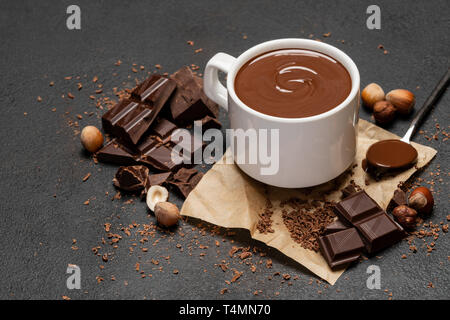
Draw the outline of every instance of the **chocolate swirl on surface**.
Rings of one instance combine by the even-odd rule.
[[[255,110],[268,115],[285,118],[302,118],[317,115],[333,109],[345,100],[351,91],[351,79],[349,74],[342,64],[329,56],[315,51],[300,49],[282,49],[265,53],[254,58],[244,64],[237,73],[235,80],[235,90],[237,95],[246,105]]]

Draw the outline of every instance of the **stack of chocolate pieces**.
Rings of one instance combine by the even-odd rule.
[[[373,254],[396,243],[404,237],[404,229],[390,217],[387,214],[364,190],[353,193],[335,205],[333,209],[339,219],[326,227],[324,235],[319,238],[320,250],[331,268],[337,268],[345,265],[358,259],[364,250],[369,254]]]
[[[131,93],[129,97],[123,99],[102,116],[103,130],[114,138],[95,154],[99,161],[112,163],[131,167],[119,169],[115,181],[115,185],[125,190],[130,181],[121,181],[122,176],[128,179],[130,175],[139,180],[144,170],[139,165],[161,172],[159,184],[169,181],[172,177],[172,173],[178,172],[182,167],[191,165],[195,154],[202,152],[204,145],[202,141],[198,141],[190,134],[188,138],[179,130],[185,126],[192,126],[192,121],[201,120],[203,131],[209,128],[221,128],[220,122],[216,119],[218,115],[218,105],[207,98],[203,91],[202,79],[193,74],[189,67],[184,67],[168,78],[158,74],[153,74],[137,86]],[[186,195],[192,184],[190,180],[174,181],[182,194]],[[151,182],[144,182],[138,185],[147,190]],[[178,160],[172,157],[173,150],[177,152]],[[159,177],[153,177],[153,182],[157,181]]]

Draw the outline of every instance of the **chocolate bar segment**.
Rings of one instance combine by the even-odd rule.
[[[183,163],[175,163],[172,159],[172,149],[165,146],[159,144],[147,151],[141,156],[139,160],[143,163],[147,164],[159,170],[166,171],[176,171],[181,167]]]
[[[404,236],[404,229],[392,219],[386,213],[373,199],[369,197],[365,191],[360,191],[353,194],[341,201],[333,207],[334,211],[342,220],[347,222],[356,228],[361,235],[368,253],[372,254],[380,250],[390,246],[397,242]]]
[[[131,165],[136,164],[136,155],[129,149],[119,143],[117,139],[113,139],[101,149],[96,153],[96,157],[99,161],[109,163],[113,163],[121,165]]]
[[[360,191],[350,195],[340,202],[333,207],[335,213],[342,219],[352,224],[356,224],[366,219],[371,217],[376,214],[381,214],[383,211],[373,199],[369,197],[365,191]]]
[[[177,124],[186,124],[198,119],[200,119],[208,115],[212,117],[217,117],[218,113],[218,105],[209,99],[207,97],[203,91],[203,80],[193,74],[191,70],[187,67],[183,67],[172,75],[170,78],[176,82],[177,88],[169,103],[172,117]]]
[[[152,127],[151,132],[151,134],[153,134],[160,138],[163,142],[164,143],[170,141],[170,134],[175,130],[178,128],[175,124],[168,120],[164,118],[161,118],[157,119]]]
[[[174,81],[162,76],[158,74],[154,74],[139,84],[131,93],[131,97],[136,100],[149,105],[156,108],[161,104],[161,108],[176,88],[176,85]]]
[[[355,228],[350,228],[345,230],[344,230],[320,237],[319,242],[320,251],[331,268],[335,268],[340,267],[357,260],[360,256],[364,248],[364,244]]]
[[[404,235],[403,228],[398,224],[390,217],[385,213],[383,213],[365,221],[365,222],[356,225],[356,227],[360,233],[365,244],[366,249],[369,254],[375,253],[396,243],[402,239]]]
[[[102,125],[105,132],[109,133],[113,133],[113,129],[116,124],[126,115],[137,107],[138,103],[127,99],[123,99],[112,108],[108,111],[102,116]]]
[[[140,139],[147,131],[158,115],[161,109],[167,101],[175,89],[176,85],[174,81],[155,74],[146,80],[135,89],[132,93],[132,98],[139,100],[137,102],[125,99],[120,102],[110,110],[102,117],[103,125],[106,131],[112,133],[122,141],[131,146],[136,145]]]
[[[342,220],[338,219],[333,222],[325,227],[324,231],[324,235],[326,235],[337,232],[345,230],[351,227],[346,223],[342,222]]]

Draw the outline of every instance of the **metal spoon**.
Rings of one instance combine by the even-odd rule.
[[[412,165],[417,159],[418,154],[416,149],[410,144],[410,140],[416,129],[418,128],[427,112],[431,109],[450,83],[450,67],[446,73],[436,86],[412,121],[405,135],[399,140],[396,139],[382,140],[371,145],[367,151],[366,156],[367,162],[369,166],[372,166],[376,169],[390,170],[392,169],[396,170],[406,168]]]

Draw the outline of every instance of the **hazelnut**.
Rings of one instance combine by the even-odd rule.
[[[101,147],[103,144],[103,136],[99,129],[98,129],[94,126],[88,126],[84,127],[81,133],[80,139],[83,146],[86,150],[92,153],[98,151]]]
[[[414,228],[416,224],[417,212],[417,211],[405,205],[401,205],[396,207],[393,211],[393,215],[398,223],[404,227],[408,229],[410,229]]]
[[[384,100],[385,96],[385,94],[383,90],[378,84],[374,83],[371,83],[365,87],[361,93],[361,97],[363,102],[365,106],[372,110],[376,102]]]
[[[377,123],[382,124],[386,124],[390,122],[395,118],[395,114],[396,110],[392,104],[390,102],[386,101],[380,101],[376,103],[375,104],[373,108],[373,115]]]
[[[155,207],[154,213],[159,224],[165,227],[170,227],[174,225],[179,221],[180,215],[178,207],[174,204],[169,202],[158,202]]]
[[[403,89],[397,89],[389,92],[386,96],[386,100],[390,101],[394,106],[399,114],[405,115],[409,114],[414,106],[415,102],[415,97],[413,93],[407,90]]]
[[[157,185],[153,185],[155,186],[151,186],[147,192],[146,200],[147,206],[151,209],[149,210],[155,211],[155,207],[158,202],[164,202],[168,200],[168,196],[169,196],[168,190],[164,187]]]
[[[433,196],[429,190],[425,187],[419,187],[414,190],[413,190],[408,199],[408,205],[416,210],[420,213],[424,214],[428,214],[431,212],[434,205],[434,200]]]

